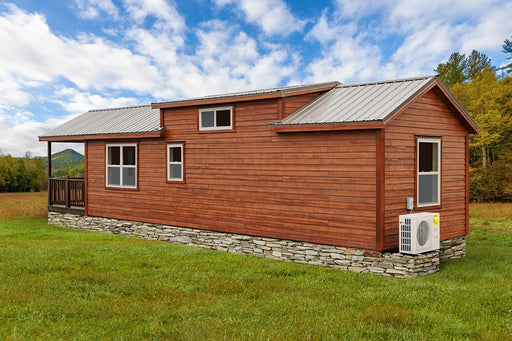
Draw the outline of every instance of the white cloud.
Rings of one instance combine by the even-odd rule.
[[[393,64],[402,69],[407,71],[403,72],[404,76],[408,76],[419,75],[423,73],[433,74],[434,70],[442,56],[449,56],[456,48],[454,45],[455,37],[465,29],[463,26],[455,27],[444,24],[438,21],[434,21],[429,25],[407,37],[402,44],[391,57]]]
[[[326,9],[307,35],[306,40],[321,42],[322,46],[321,56],[314,59],[307,67],[308,74],[306,80],[327,80],[331,78],[342,80],[366,80],[404,77],[434,73],[433,69],[453,52],[459,51],[469,53],[473,48],[482,51],[496,51],[512,29],[512,23],[509,19],[512,13],[512,3],[497,0],[489,1],[480,0],[469,2],[462,0],[439,0],[425,1],[421,0],[379,1],[339,0],[332,14]],[[389,44],[394,45],[390,50]]]
[[[335,15],[337,18],[350,19],[360,19],[374,14],[382,11],[391,4],[390,0],[381,0],[377,1],[371,0],[336,0],[336,11]]]
[[[57,104],[70,113],[83,113],[92,109],[100,109],[116,107],[120,107],[143,104],[149,104],[147,103],[140,103],[138,99],[130,97],[125,97],[113,95],[107,97],[92,93],[80,91],[74,88],[62,88],[55,91],[55,98],[49,100],[49,101]]]
[[[505,6],[496,6],[488,11],[477,19],[476,25],[467,30],[462,36],[460,40],[462,43],[460,47],[461,51],[469,54],[473,49],[486,52],[497,48],[500,48],[504,40],[511,37],[512,31],[512,22],[511,18],[512,14],[512,2],[508,2]]]
[[[0,144],[2,153],[9,154],[16,156],[23,156],[29,149],[35,155],[43,156],[46,155],[46,145],[42,143],[38,142],[38,136],[75,117],[77,115],[69,115],[59,118],[49,118],[42,122],[32,120],[34,114],[29,112],[24,111],[22,112],[16,112],[11,115],[0,112],[0,131],[5,132],[0,135]]]
[[[394,69],[389,65],[383,66],[383,58],[380,47],[364,40],[365,32],[360,32],[356,22],[348,22],[346,25],[337,11],[330,20],[328,11],[324,11],[318,21],[308,33],[305,39],[313,41],[317,40],[323,45],[319,56],[312,61],[306,68],[306,82],[314,82],[333,81],[337,80],[343,82],[373,80],[392,75],[394,76]],[[354,15],[351,11],[347,15]]]
[[[176,33],[186,29],[185,21],[173,5],[171,5],[165,0],[124,0],[124,5],[131,18],[140,25],[148,16],[152,16],[162,21],[164,24],[158,26],[162,30],[170,30]]]
[[[307,82],[340,81],[344,83],[358,81],[365,81],[392,78],[397,74],[392,65],[383,65],[382,56],[380,50],[377,46],[367,45],[355,38],[343,36],[330,46],[326,52],[320,57],[311,62],[307,68]]]
[[[100,12],[104,12],[113,18],[117,20],[119,16],[119,12],[117,7],[113,4],[111,0],[74,0],[78,8],[78,13],[79,17],[86,19],[95,19],[100,16]]]
[[[302,30],[306,22],[295,17],[288,7],[286,3],[281,0],[214,0],[218,6],[223,6],[229,4],[234,4],[243,11],[248,22],[257,25],[268,35],[278,35],[285,36],[297,31]]]
[[[100,90],[105,88],[124,89],[142,92],[151,91],[160,77],[155,67],[144,57],[133,53],[127,49],[95,36],[82,35],[76,39],[71,39],[55,36],[50,30],[44,18],[37,14],[29,14],[10,4],[8,13],[0,17],[0,41],[2,41],[2,49],[0,53],[0,63],[4,71],[16,78],[27,79],[44,82],[52,82],[61,77],[66,79],[83,89],[91,88]]]
[[[305,38],[307,40],[316,40],[325,45],[335,42],[342,37],[347,37],[356,35],[358,28],[356,22],[351,22],[347,24],[344,24],[340,22],[329,22],[328,15],[327,11],[325,9],[321,17],[307,34]]]
[[[215,20],[204,24],[196,31],[199,41],[197,53],[194,57],[194,64],[199,66],[203,77],[207,79],[208,86],[203,90],[209,94],[213,88],[217,94],[226,91],[234,91],[242,89],[275,86],[284,78],[291,76],[296,70],[297,66],[292,57],[287,51],[286,47],[279,44],[263,46],[268,52],[262,54],[255,40],[246,34],[228,26],[226,22]],[[197,89],[197,85],[191,87]]]

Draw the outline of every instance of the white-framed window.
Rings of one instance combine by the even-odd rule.
[[[167,181],[184,181],[184,144],[182,143],[167,144],[167,163],[168,161],[167,170]]]
[[[417,206],[420,207],[436,205],[440,205],[441,159],[441,139],[437,138],[417,138]]]
[[[106,187],[131,188],[137,188],[137,144],[106,144]]]
[[[220,107],[216,108],[200,109],[199,112],[199,130],[229,130],[233,128],[233,111],[232,107]]]

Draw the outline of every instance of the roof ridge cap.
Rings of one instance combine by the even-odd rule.
[[[120,107],[106,108],[96,109],[92,109],[87,112],[111,111],[114,110],[130,109],[135,108],[147,107],[151,108],[151,104],[145,104],[143,105],[128,106]]]
[[[404,82],[417,81],[431,79],[438,77],[437,73],[434,75],[420,76],[416,77],[402,78],[390,80],[373,81],[369,82],[365,82],[349,84],[341,84],[335,87],[338,88],[343,88],[354,87],[370,85],[388,84],[393,83],[400,83]]]

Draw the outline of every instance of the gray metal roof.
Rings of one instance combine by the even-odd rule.
[[[437,79],[436,75],[426,77],[402,79],[396,80],[345,85],[339,85],[313,101],[301,107],[283,120],[274,122],[273,126],[286,125],[317,124],[362,122],[373,121],[384,121],[393,115],[433,82]]]
[[[89,135],[110,134],[138,133],[155,132],[161,131],[160,122],[160,109],[152,109],[150,105],[142,105],[136,106],[97,110],[91,110],[69,121],[46,133],[40,136],[43,137],[73,136]]]
[[[186,99],[165,102],[151,103],[154,105],[159,105],[178,104],[192,102],[205,101],[221,99],[229,99],[243,97],[247,97],[263,95],[274,94],[291,94],[297,92],[319,89],[325,88],[332,87],[339,85],[340,83],[336,81],[332,82],[328,82],[305,85],[299,85],[280,87],[247,91],[212,95],[209,95],[201,97]]]

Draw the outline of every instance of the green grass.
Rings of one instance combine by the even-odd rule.
[[[351,339],[412,340],[452,339],[509,340],[512,334],[512,234],[475,228],[467,240],[467,254],[465,258],[442,263],[440,273],[422,278],[396,279],[201,249],[57,227],[47,225],[44,219],[19,219],[0,222],[0,340],[100,339],[117,340],[202,339],[283,340],[328,340]]]
[[[481,229],[505,232],[506,233],[512,234],[512,203],[495,203],[491,204],[487,203],[474,203],[470,205],[470,226],[474,229]]]

